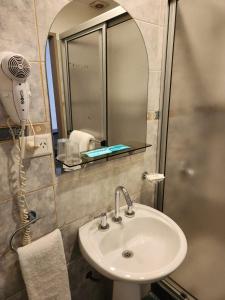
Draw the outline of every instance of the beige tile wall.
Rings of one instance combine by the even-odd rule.
[[[82,259],[77,246],[77,231],[79,226],[83,224],[93,216],[104,209],[112,209],[114,190],[117,185],[125,185],[135,200],[149,205],[153,205],[153,190],[152,186],[142,181],[142,172],[147,171],[154,171],[156,166],[156,153],[158,121],[150,120],[148,124],[148,133],[147,142],[153,144],[152,148],[143,153],[86,168],[73,173],[68,173],[56,178],[54,174],[52,156],[31,159],[24,162],[27,174],[27,199],[31,208],[36,210],[43,218],[32,226],[33,239],[38,238],[58,227],[62,230],[66,255],[70,277],[71,291],[73,299],[87,299],[99,300],[104,299],[106,293],[110,293],[110,282],[101,277],[100,283],[91,282],[85,279],[85,274],[92,268]],[[32,67],[32,75],[30,80],[32,94],[31,117],[38,131],[49,131],[49,117],[44,65],[44,47],[49,28],[56,14],[70,0],[0,0],[0,50],[11,50],[23,54],[30,60]],[[16,254],[10,252],[8,245],[9,236],[18,225],[18,214],[14,199],[17,173],[14,163],[14,152],[12,142],[0,143],[0,275],[0,300],[23,300],[27,298]],[[136,19],[145,40],[149,58],[149,67],[150,77],[148,110],[153,111],[159,109],[160,83],[162,64],[162,54],[166,0],[117,0]],[[0,127],[6,126],[6,114],[0,105]]]

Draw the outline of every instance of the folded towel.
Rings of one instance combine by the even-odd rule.
[[[69,138],[70,140],[71,141],[79,144],[79,148],[80,152],[88,151],[89,150],[93,149],[93,147],[94,143],[91,141],[94,141],[94,136],[90,134],[83,131],[73,130],[71,133]]]
[[[29,300],[71,300],[68,275],[65,256],[61,234],[60,230],[56,229],[55,231],[23,247],[18,248],[18,252],[20,264],[28,295]]]

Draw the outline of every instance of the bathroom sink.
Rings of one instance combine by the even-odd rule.
[[[179,226],[171,219],[164,214],[150,207],[136,203],[134,207],[135,212],[135,216],[131,218],[125,216],[124,214],[126,207],[123,207],[119,210],[122,217],[122,223],[114,223],[112,220],[113,212],[108,214],[109,229],[105,231],[101,231],[98,227],[99,223],[98,219],[91,221],[80,228],[79,233],[80,248],[83,256],[94,268],[105,276],[115,281],[140,284],[156,281],[165,277],[175,270],[182,262],[186,256],[187,248],[187,244],[185,236]],[[112,299],[119,299],[117,296]],[[134,298],[131,299],[138,299],[138,297]]]

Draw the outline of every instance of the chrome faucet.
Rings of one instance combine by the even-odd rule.
[[[132,217],[136,214],[135,213],[133,209],[133,201],[132,201],[128,192],[126,188],[122,186],[118,186],[115,191],[115,214],[113,218],[113,221],[117,223],[119,223],[122,221],[122,217],[120,215],[120,208],[119,204],[120,200],[120,194],[122,191],[122,195],[123,194],[127,204],[127,209],[125,212],[125,216],[128,217]]]

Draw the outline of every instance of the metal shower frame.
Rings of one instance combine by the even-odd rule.
[[[166,178],[166,161],[167,143],[168,131],[169,111],[170,103],[171,87],[172,71],[173,63],[174,45],[176,24],[177,6],[177,2],[180,0],[168,0],[167,13],[167,22],[165,31],[166,33],[164,37],[164,59],[162,69],[161,86],[160,109],[161,114],[158,132],[157,157],[157,172],[165,175],[165,180],[161,182],[156,186],[155,195],[155,206],[158,210],[163,211],[164,193],[165,184]],[[169,293],[169,295],[174,295],[175,299],[198,300],[193,296],[191,295],[172,279],[173,278],[168,277],[160,282],[159,286]]]

